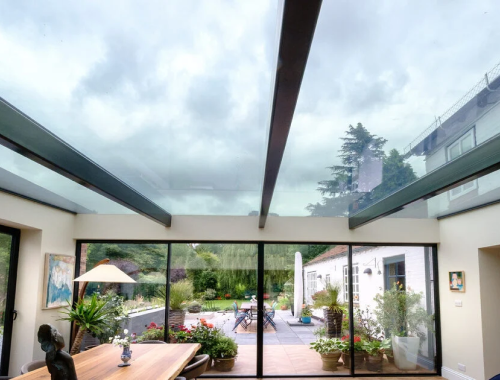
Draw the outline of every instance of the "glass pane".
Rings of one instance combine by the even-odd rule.
[[[458,143],[450,147],[449,152],[449,159],[452,160],[456,158],[461,155],[460,150],[460,146]]]
[[[265,279],[266,292],[269,296],[269,304],[277,300],[277,305],[272,321],[264,331],[264,375],[286,376],[348,374],[350,370],[342,365],[341,350],[334,353],[335,359],[328,364],[337,367],[337,371],[326,370],[320,354],[311,349],[311,343],[321,344],[320,339],[332,338],[339,345],[343,336],[349,331],[346,313],[348,309],[344,302],[344,265],[347,261],[347,246],[311,245],[277,244],[265,244]],[[324,260],[332,255],[344,258],[336,267],[324,265]],[[322,305],[338,304],[343,310],[342,314],[330,312],[328,308],[324,309]],[[326,324],[321,320],[326,318]],[[324,281],[328,277],[330,282]]]
[[[436,347],[433,324],[435,308],[431,294],[433,290],[433,278],[429,268],[432,268],[431,247],[365,246],[356,253],[362,263],[367,263],[372,270],[371,274],[363,273],[360,277],[360,304],[355,306],[355,331],[365,345],[364,358],[354,374],[376,374],[382,376],[386,374],[413,374],[436,373],[435,359]],[[376,264],[398,260],[403,253],[404,259],[394,264],[379,266],[385,270],[378,272]],[[391,277],[388,269],[397,265],[399,276]],[[404,275],[404,264],[411,261],[411,270]]]
[[[423,201],[409,205],[403,210],[389,216],[390,217],[417,218],[433,218],[442,217],[447,215],[494,202],[500,201],[500,171],[496,171],[478,179],[467,182],[467,183],[452,190]],[[470,189],[475,189],[471,192]]]
[[[75,182],[5,147],[0,145],[0,188],[74,212],[84,214],[92,213],[107,214],[134,214],[134,212]]]
[[[498,91],[500,84],[497,48],[500,31],[497,24],[500,17],[500,4],[488,2],[461,2],[450,8],[449,4],[426,0],[410,4],[396,1],[386,2],[373,0],[364,2],[362,10],[350,1],[327,1],[323,2],[278,180],[270,211],[283,216],[349,216],[359,211],[448,162],[447,147],[462,136],[472,125],[476,126],[478,145],[500,132],[500,112]],[[487,72],[491,91],[486,88],[485,72]],[[470,52],[478,49],[481,54],[472,58]],[[488,10],[487,14],[478,11],[481,7]],[[450,55],[461,59],[449,60]],[[435,65],[446,61],[446,65]]]
[[[107,283],[89,282],[86,289],[85,296],[86,300],[96,292],[100,299],[106,302],[111,317],[101,333],[94,334],[97,338],[89,334],[84,337],[81,346],[82,351],[88,345],[103,343],[109,343],[109,337],[122,334],[124,329],[128,330],[133,343],[144,340],[164,340],[165,308],[165,292],[168,246],[167,244],[149,244],[123,243],[117,244],[111,243],[84,243],[81,247],[81,260],[80,275],[89,271],[101,260],[110,259],[109,264],[114,265],[136,281],[136,283]]]
[[[3,340],[6,308],[7,290],[9,273],[10,259],[12,239],[11,235],[0,233],[0,357],[4,348],[2,344]],[[5,349],[9,349],[9,347],[5,347]]]
[[[195,0],[166,2],[156,0],[143,4],[135,1],[81,2],[77,4],[56,0],[43,6],[17,2],[1,5],[0,14],[0,57],[10,57],[0,61],[0,94],[8,101],[72,146],[165,209],[174,214],[246,215],[259,210],[270,114],[278,37],[277,29],[280,11],[278,0],[258,0],[246,2],[201,3]]]
[[[228,374],[232,376],[243,375],[256,375],[257,345],[257,327],[256,302],[251,301],[257,297],[257,244],[172,244],[170,307],[173,308],[169,322],[171,330],[170,342],[197,342],[202,344],[199,354],[208,353],[215,357],[213,367],[204,373],[208,375],[220,375],[221,358],[234,355],[233,351],[216,351],[212,348],[222,339],[230,342],[226,345],[232,345],[236,348],[238,357]],[[189,282],[194,289],[191,299],[176,298],[180,301],[174,306],[173,290],[180,288],[183,282]],[[181,307],[188,310],[183,316],[180,310]],[[210,334],[211,340],[204,339],[205,334]]]
[[[468,134],[461,142],[462,154],[466,152],[472,148],[473,146],[473,139],[472,134]]]
[[[402,262],[397,263],[397,274],[400,275],[405,275],[405,261],[400,261]]]

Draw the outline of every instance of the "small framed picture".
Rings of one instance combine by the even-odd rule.
[[[463,271],[452,271],[454,272],[449,272],[449,282],[450,290],[452,291],[465,292],[465,272]]]
[[[46,253],[45,267],[43,303],[42,306],[43,309],[52,309],[67,306],[72,300],[73,284],[72,282],[74,274],[75,256]]]

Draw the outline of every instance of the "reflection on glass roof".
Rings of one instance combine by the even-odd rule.
[[[2,97],[104,168],[169,212],[179,214],[246,215],[259,209],[265,157],[273,73],[276,63],[275,50],[278,1],[261,0],[248,2],[233,1],[220,3],[191,1],[173,2],[154,1],[146,3],[114,1],[99,3],[57,1],[49,3],[13,2],[0,6],[0,55],[9,59],[0,60],[0,93]]]
[[[437,218],[460,212],[472,208],[496,202],[500,202],[500,171],[496,171],[487,175],[468,182],[451,190],[429,199],[425,201],[417,202],[407,206],[406,208],[388,217],[407,218]]]
[[[85,214],[89,213],[110,214],[134,214],[134,212],[108,199],[101,195],[78,184],[39,164],[0,145],[0,190],[21,195],[33,199],[77,213]]]
[[[500,16],[500,6],[494,2],[456,3],[452,8],[447,4],[428,1],[409,3],[369,1],[361,8],[355,3],[345,1],[333,2],[323,4],[282,165],[270,211],[279,215],[348,216],[393,193],[416,179],[454,159],[500,132],[500,65],[496,47],[500,34],[497,21]]]

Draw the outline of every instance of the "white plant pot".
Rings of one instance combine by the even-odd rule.
[[[397,368],[404,370],[415,370],[417,366],[418,351],[420,344],[420,339],[417,337],[403,337],[393,336],[392,341],[394,356],[395,364]]]

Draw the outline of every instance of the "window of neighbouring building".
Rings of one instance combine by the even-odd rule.
[[[358,264],[353,264],[353,300],[354,304],[359,302],[359,268]],[[344,301],[347,302],[349,301],[349,295],[348,288],[349,290],[348,281],[348,266],[344,266],[343,270],[344,276],[343,287],[344,285]]]
[[[475,131],[474,127],[471,129],[450,145],[447,148],[447,161],[451,161],[455,159],[470,150],[476,145],[475,136]],[[469,192],[477,188],[477,181],[475,180],[467,183],[463,185],[457,187],[449,191],[450,200],[456,199],[456,198]]]
[[[402,285],[402,289],[406,289],[405,268],[405,255],[399,255],[394,257],[384,258],[384,265],[385,269],[384,273],[385,279],[385,284],[386,290],[391,289],[395,284]]]
[[[307,293],[309,299],[317,290],[317,280],[316,271],[312,272],[308,272],[307,275]]]
[[[325,277],[325,281],[328,285],[330,282],[330,274],[327,274]]]

